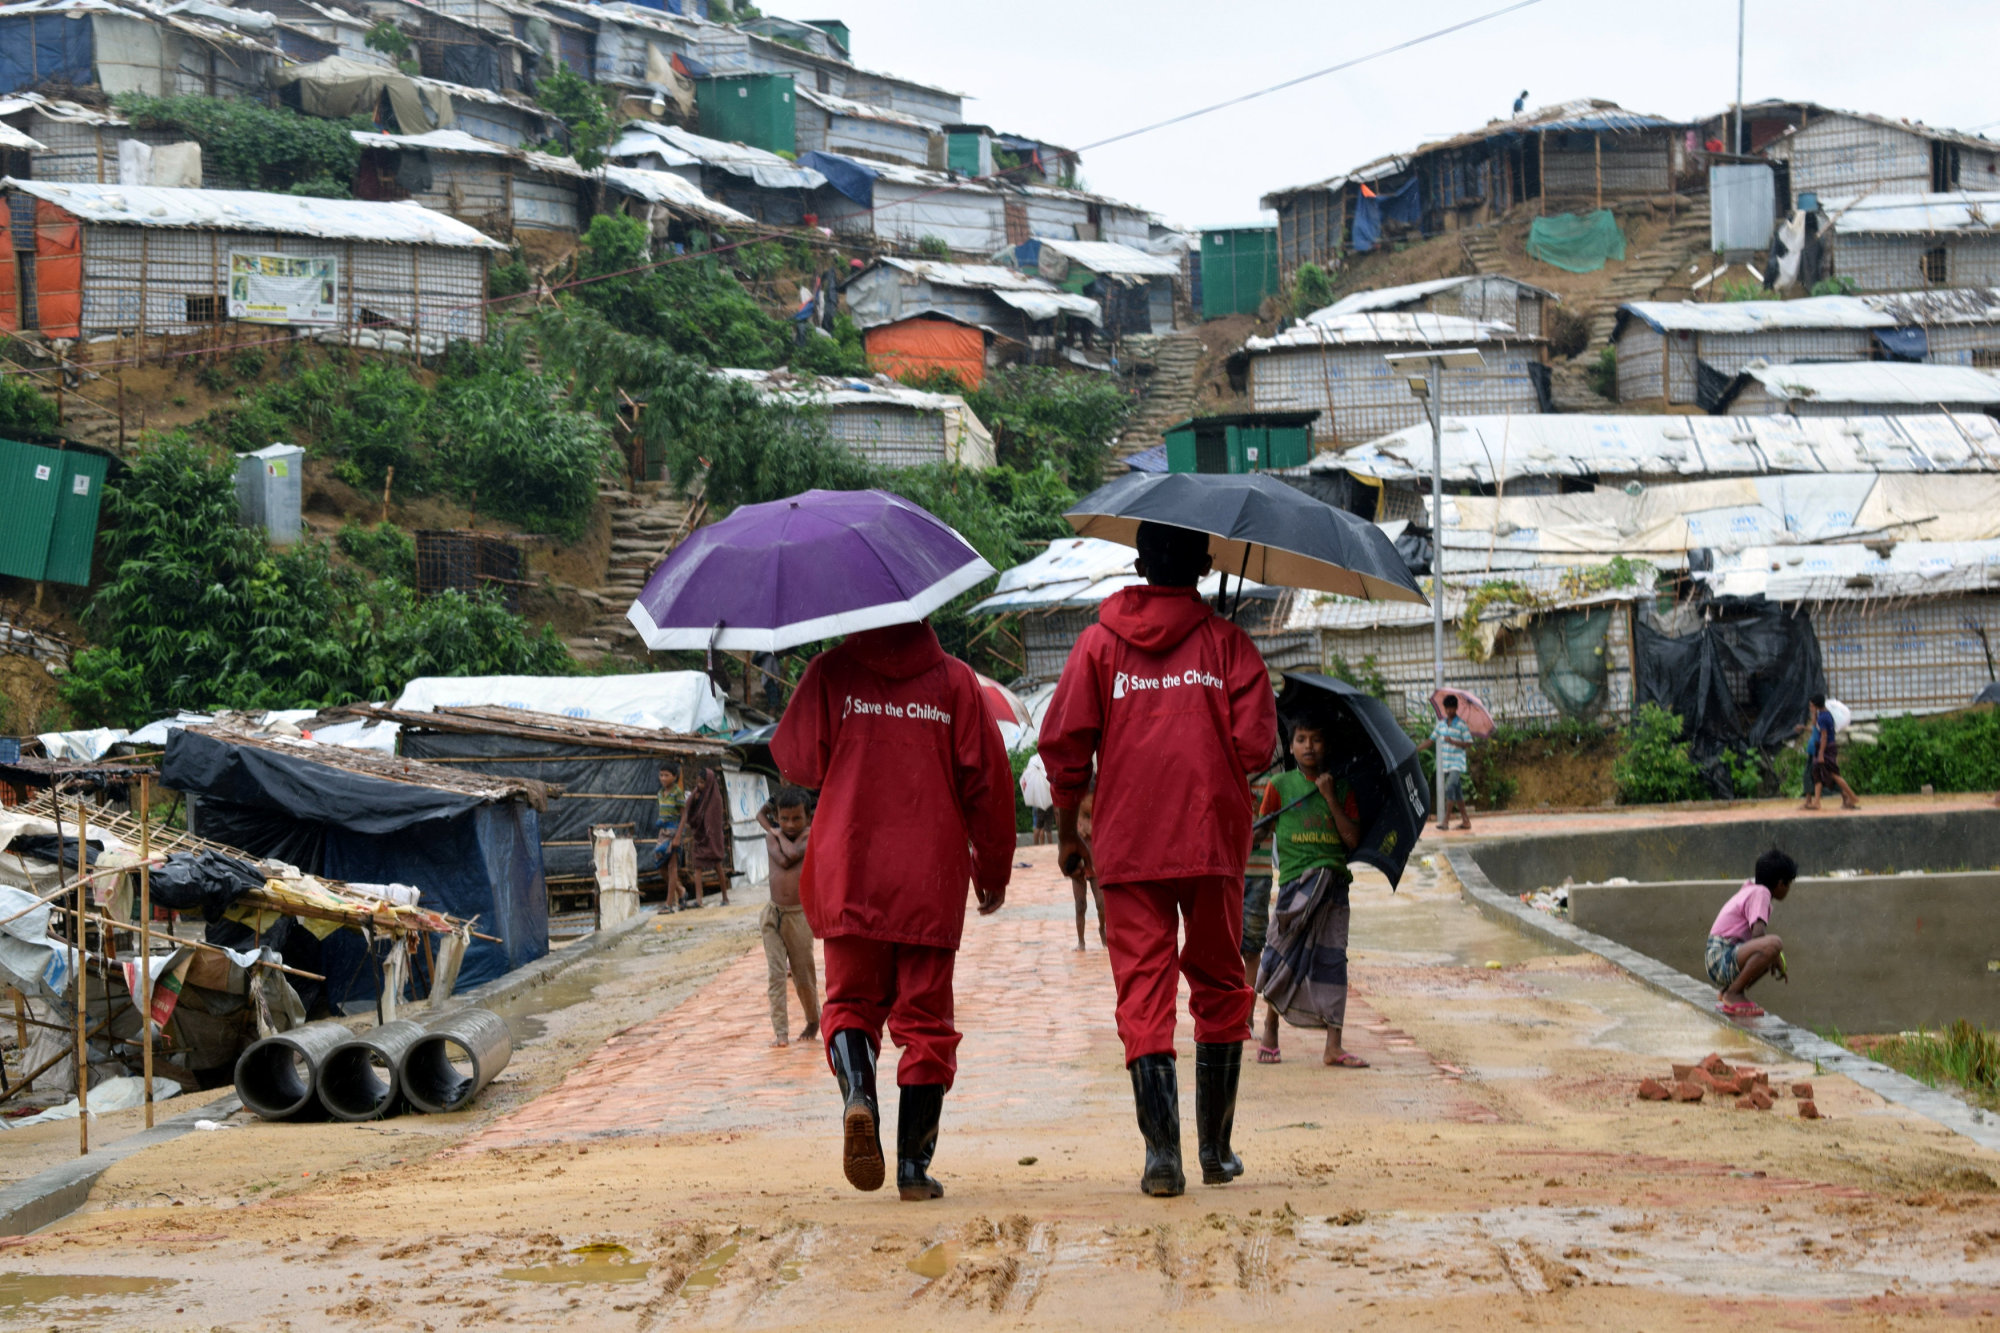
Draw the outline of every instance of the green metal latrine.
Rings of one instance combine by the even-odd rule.
[[[1202,315],[1205,320],[1238,313],[1256,313],[1265,298],[1280,291],[1276,225],[1261,225],[1203,230],[1201,246]]]
[[[1311,426],[1320,414],[1317,409],[1308,411],[1231,414],[1193,418],[1168,428],[1164,435],[1169,472],[1236,474],[1300,466],[1310,461],[1313,452]]]
[[[773,152],[796,152],[796,111],[793,78],[788,74],[754,74],[706,78],[697,81],[697,108],[700,134],[728,142],[736,142]]]
[[[0,575],[88,586],[103,486],[108,467],[106,457],[78,450],[54,450],[0,438]]]

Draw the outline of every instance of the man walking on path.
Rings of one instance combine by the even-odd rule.
[[[943,1187],[926,1174],[937,1142],[943,1097],[954,1081],[959,1034],[954,1024],[953,973],[971,882],[983,915],[1002,906],[1015,848],[1012,775],[999,731],[985,711],[973,669],[946,655],[927,622],[860,631],[809,663],[772,741],[773,755],[787,783],[821,791],[799,891],[812,933],[823,941],[826,987],[821,1017],[828,1058],[844,1099],[844,1175],[859,1190],[876,1190],[884,1180],[875,1069],[884,1023],[902,1053],[896,1074],[901,1096],[897,1134],[899,1193],[904,1200],[937,1198]]]
[[[1093,874],[1103,888],[1107,945],[1117,990],[1117,1020],[1146,1151],[1141,1190],[1160,1197],[1184,1193],[1174,1039],[1178,979],[1186,974],[1195,1029],[1199,1155],[1205,1184],[1224,1184],[1244,1171],[1229,1142],[1244,1042],[1254,1001],[1241,958],[1243,882],[1252,823],[1248,776],[1270,765],[1276,742],[1275,702],[1266,666],[1246,633],[1208,609],[1194,589],[1211,565],[1206,534],[1148,522],[1139,525],[1136,568],[1149,584],[1116,592],[1074,646],[1046,715],[1040,743],[1058,814],[1058,860],[1065,874]],[[1092,842],[1086,847],[1078,835],[1077,806],[1091,782],[1093,754],[1097,760]]]
[[[1439,812],[1439,831],[1448,831],[1453,807],[1459,811],[1462,831],[1470,831],[1469,806],[1465,798],[1464,785],[1468,770],[1467,753],[1475,739],[1471,727],[1458,715],[1458,701],[1455,695],[1445,694],[1440,702],[1444,715],[1435,723],[1430,737],[1416,747],[1419,751],[1435,748],[1438,771],[1443,777],[1443,803]]]

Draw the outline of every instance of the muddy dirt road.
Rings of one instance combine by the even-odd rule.
[[[829,1327],[1169,1327],[1560,1324],[1599,1327],[1880,1326],[1941,1317],[2000,1327],[2000,1159],[1838,1078],[1819,1077],[1587,956],[1557,954],[1475,914],[1436,870],[1414,868],[1398,895],[1368,876],[1356,884],[1350,1044],[1373,1068],[1324,1069],[1313,1034],[1287,1033],[1284,1064],[1246,1067],[1236,1135],[1247,1177],[1165,1202],[1138,1195],[1139,1144],[1112,1025],[1110,974],[1101,950],[1075,953],[1070,898],[1046,848],[1033,848],[1003,913],[969,922],[959,966],[961,1069],[934,1169],[947,1197],[926,1205],[852,1192],[840,1178],[836,1092],[815,1047],[770,1048],[754,904],[665,918],[509,1009],[524,1047],[474,1112],[350,1127],[247,1124],[181,1139],[113,1167],[79,1214],[0,1253],[0,1324],[169,1329]],[[1823,1118],[1636,1101],[1637,1079],[1710,1052],[1814,1082]],[[1188,1154],[1193,1150],[1192,1087],[1183,1087]]]

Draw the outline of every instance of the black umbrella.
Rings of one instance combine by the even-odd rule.
[[[1348,858],[1380,869],[1395,888],[1431,810],[1431,797],[1415,745],[1383,702],[1352,685],[1317,673],[1286,673],[1277,707],[1288,750],[1290,728],[1308,717],[1320,723],[1325,733],[1329,771],[1349,781],[1360,809],[1361,841]]]
[[[1208,533],[1216,569],[1257,583],[1322,591],[1364,600],[1394,600],[1428,604],[1391,540],[1373,523],[1327,504],[1272,477],[1263,474],[1133,473],[1093,491],[1064,515],[1080,535],[1136,546],[1138,524],[1151,521]]]

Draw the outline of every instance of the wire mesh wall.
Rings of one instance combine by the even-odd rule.
[[[2000,637],[2000,596],[1982,594],[1914,600],[1827,601],[1811,604],[1809,610],[1819,640],[1829,695],[1847,704],[1860,717],[1944,711],[1967,706],[1982,687],[2000,678],[1995,639]]]
[[[518,611],[525,564],[520,547],[509,540],[477,532],[460,530],[421,530],[415,533],[417,592],[424,598],[452,588],[470,594],[486,589],[497,590],[509,611]]]
[[[1313,428],[1316,440],[1330,443],[1360,443],[1425,421],[1422,403],[1409,391],[1410,372],[1390,367],[1384,353],[1414,349],[1369,343],[1365,345],[1285,348],[1256,353],[1250,359],[1250,394],[1253,411],[1321,409]],[[1543,407],[1530,367],[1541,363],[1537,348],[1482,347],[1485,371],[1450,371],[1445,389],[1446,412],[1453,414],[1535,414]]]
[[[945,461],[946,435],[944,413],[930,410],[838,405],[827,409],[828,431],[835,441],[873,463],[887,467],[911,467]]]

